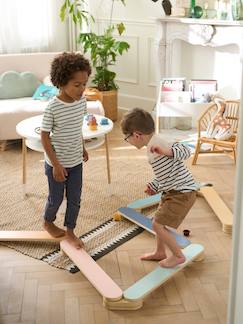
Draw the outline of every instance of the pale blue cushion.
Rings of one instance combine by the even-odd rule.
[[[54,87],[56,86],[51,86],[43,84],[40,84],[36,90],[32,97],[33,99],[44,100],[44,101],[49,100],[58,94],[59,92],[58,88]]]
[[[32,73],[30,72],[26,72],[20,73],[13,71],[8,71],[0,75],[0,99],[9,99],[25,97],[31,97],[40,83],[36,76]]]

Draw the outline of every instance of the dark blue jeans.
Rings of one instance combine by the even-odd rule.
[[[66,168],[68,175],[64,182],[57,182],[53,177],[53,168],[45,162],[45,173],[48,179],[49,193],[45,208],[44,219],[49,222],[55,222],[57,212],[63,200],[65,188],[66,190],[67,206],[65,214],[64,226],[71,229],[75,228],[78,215],[80,207],[80,202],[82,187],[82,163],[76,166],[71,168]]]

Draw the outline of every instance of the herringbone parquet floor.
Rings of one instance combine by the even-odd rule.
[[[135,311],[110,311],[103,307],[101,297],[80,272],[75,274],[53,268],[43,262],[28,257],[0,245],[0,323],[45,324],[142,324],[146,323],[151,324],[167,323],[172,324],[225,324],[226,320],[231,250],[231,236],[222,232],[220,223],[203,198],[198,198],[196,203],[179,230],[187,228],[191,229],[191,241],[203,244],[205,248],[205,258],[203,262],[195,262],[180,272],[169,281],[146,298],[142,309]],[[154,238],[148,233],[143,233],[124,244],[98,261],[103,268],[121,287],[125,288],[155,267],[155,262],[140,262],[139,255],[154,248]],[[191,168],[197,179],[213,182],[215,188],[228,206],[232,209],[234,190],[234,181],[235,167],[230,157],[222,156],[199,157],[199,164]]]

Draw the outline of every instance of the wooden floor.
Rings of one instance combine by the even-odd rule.
[[[203,198],[198,198],[196,203],[180,229],[191,229],[191,240],[205,245],[206,257],[203,262],[196,262],[179,273],[172,279],[147,298],[142,309],[135,311],[109,311],[102,306],[102,299],[86,279],[79,273],[73,274],[51,267],[45,263],[23,255],[0,245],[0,323],[51,324],[74,324],[78,323],[87,324],[141,324],[145,323],[154,324],[165,323],[176,324],[217,324],[226,323],[231,247],[231,236],[222,232],[220,223]],[[154,245],[154,237],[148,233],[143,233],[118,248],[98,261],[103,268],[122,288],[126,288],[157,265],[153,262],[143,262],[138,259],[141,254],[152,249]],[[216,190],[232,210],[235,167],[231,159],[223,156],[200,157],[197,165],[191,168],[197,179],[213,182]]]

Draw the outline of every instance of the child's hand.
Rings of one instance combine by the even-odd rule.
[[[157,193],[155,192],[147,185],[144,191],[144,192],[150,196],[151,195],[153,195]]]
[[[89,158],[87,150],[84,148],[83,151],[83,161],[86,162],[87,162]]]
[[[160,146],[156,145],[152,145],[150,149],[151,153],[156,153],[160,155],[164,155],[165,153],[164,149]]]
[[[155,153],[159,155],[164,155],[169,157],[173,157],[173,152],[171,148],[163,147],[156,145],[152,145],[150,149],[151,153]]]
[[[58,182],[63,182],[65,181],[67,176],[68,176],[68,174],[66,170],[61,164],[58,164],[53,167],[53,175],[54,179]]]

